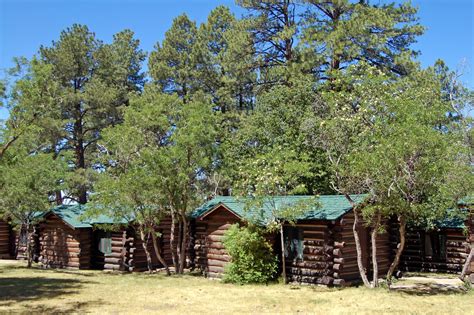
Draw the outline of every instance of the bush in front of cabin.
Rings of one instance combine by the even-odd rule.
[[[261,283],[267,283],[275,278],[278,270],[277,259],[270,244],[256,227],[241,227],[235,223],[225,234],[224,239],[224,246],[231,258],[230,262],[225,268],[224,277],[224,281],[238,284]]]

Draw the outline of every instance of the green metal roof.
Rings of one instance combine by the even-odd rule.
[[[436,222],[436,226],[439,228],[456,229],[464,229],[466,226],[466,221],[469,216],[470,208],[461,208],[457,209],[448,209],[446,217]],[[460,206],[464,206],[473,204],[472,203],[459,203]]]
[[[324,220],[336,220],[351,210],[352,208],[345,196],[341,195],[323,195],[319,196],[280,196],[263,198],[263,204],[261,209],[253,208],[248,208],[251,203],[251,199],[242,197],[220,196],[216,197],[205,203],[194,211],[191,216],[194,218],[198,218],[222,205],[226,207],[240,218],[248,219],[259,215],[263,216],[263,220],[269,219],[271,214],[271,210],[275,208],[280,209],[291,207],[297,207],[302,204],[309,208],[307,212],[298,219],[303,220],[307,219]],[[368,195],[350,195],[356,203],[361,202]]]
[[[45,217],[49,214],[53,213],[60,218],[69,225],[74,228],[90,228],[96,224],[125,224],[129,223],[125,220],[117,221],[113,218],[109,216],[105,215],[100,215],[96,217],[85,219],[84,215],[86,211],[87,207],[86,205],[77,204],[73,205],[64,205],[58,206],[52,209],[47,213],[43,216]]]
[[[438,222],[437,223],[437,227],[441,228],[452,229],[461,229],[465,228],[465,220],[459,217],[449,217],[451,218],[446,218]]]

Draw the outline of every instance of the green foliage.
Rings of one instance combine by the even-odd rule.
[[[381,4],[371,4],[367,1],[332,0],[334,1],[303,1],[308,4],[301,27],[301,38],[298,46],[303,55],[303,68],[309,70],[316,75],[319,80],[332,77],[336,71],[346,68],[351,64],[363,61],[385,72],[405,75],[416,68],[412,58],[417,56],[418,52],[410,47],[424,31],[424,27],[418,23],[417,10],[408,1],[397,5],[393,3]]]
[[[324,110],[319,113],[310,130],[311,135],[318,146],[325,148],[332,172],[332,185],[341,193],[369,192],[370,202],[375,206],[366,208],[366,217],[370,217],[370,211],[383,209],[387,214],[403,215],[416,221],[422,219],[431,222],[436,218],[444,216],[447,208],[456,206],[458,200],[472,191],[472,176],[469,165],[468,151],[459,133],[445,131],[451,123],[446,115],[450,105],[442,99],[439,83],[430,70],[417,72],[402,79],[394,80],[372,67],[357,66],[352,68],[347,74],[339,77],[332,84],[350,87],[336,92],[323,93]]]
[[[431,69],[421,71],[415,59],[418,53],[411,46],[424,29],[418,22],[416,9],[409,4],[372,4],[367,1],[299,1],[289,0],[267,1],[238,0],[247,14],[240,20],[225,6],[216,7],[200,26],[183,14],[176,18],[161,43],[157,43],[149,59],[150,84],[146,86],[141,64],[146,57],[132,31],[125,30],[115,35],[111,43],[103,43],[84,25],[75,25],[62,31],[58,40],[40,48],[38,55],[31,59],[16,58],[17,66],[8,73],[15,78],[12,82],[0,81],[0,93],[11,116],[0,127],[1,192],[5,209],[21,202],[20,213],[36,202],[45,210],[47,196],[62,188],[71,199],[84,203],[92,196],[95,215],[107,211],[118,219],[132,218],[150,228],[164,215],[170,214],[181,223],[186,223],[188,213],[210,195],[233,190],[238,195],[253,196],[252,205],[256,207],[279,195],[342,193],[368,193],[370,197],[363,213],[368,222],[381,210],[384,216],[402,215],[429,227],[462,197],[472,192],[473,120],[467,114],[472,107],[474,94],[460,83],[459,74],[451,71],[440,61]],[[273,204],[269,230],[279,230],[285,222],[292,222],[305,211],[305,206],[291,208]]]
[[[71,173],[64,179],[69,196],[82,203],[87,202],[87,194],[92,188],[95,176],[97,143],[101,136],[101,131],[108,126],[118,123],[121,119],[121,108],[129,103],[129,93],[139,91],[144,79],[139,67],[146,55],[138,48],[139,42],[133,38],[133,33],[127,30],[116,34],[111,44],[105,44],[95,38],[94,34],[84,25],[74,25],[62,32],[58,41],[53,41],[50,47],[41,46],[39,55],[27,63],[26,74],[14,83],[9,101],[11,115],[7,122],[10,139],[23,138],[38,141],[42,149],[51,153],[56,157],[66,152],[71,152],[69,162]],[[32,125],[35,129],[28,133],[23,129]]]
[[[49,210],[51,203],[48,197],[51,192],[61,188],[60,180],[64,176],[65,164],[59,159],[53,160],[51,154],[40,153],[28,155],[24,152],[21,152],[17,147],[6,155],[0,162],[0,216],[8,217],[12,219],[13,223],[18,226],[24,225],[28,226],[39,222],[41,213]]]
[[[258,98],[255,110],[249,116],[242,118],[241,127],[223,145],[225,167],[228,175],[236,183],[241,182],[242,178],[249,177],[257,178],[251,174],[265,166],[280,177],[280,184],[284,185],[285,194],[306,194],[327,193],[331,191],[328,181],[328,174],[325,159],[322,151],[309,146],[302,130],[306,115],[316,100],[312,82],[306,77],[293,81],[292,87],[282,86],[277,86]]]
[[[194,50],[197,34],[196,22],[190,20],[185,13],[175,18],[171,27],[165,34],[165,38],[162,44],[158,43],[155,46],[155,50],[151,52],[149,60],[149,67],[151,76],[164,92],[175,93],[182,98],[187,100],[190,94],[196,90],[196,85],[193,72],[195,68],[196,62],[194,59]]]
[[[252,53],[250,48],[251,42],[250,35],[243,30],[242,22],[238,21],[226,6],[219,6],[209,13],[208,20],[199,27],[196,44],[193,51],[196,62],[196,68],[194,72],[200,89],[211,96],[216,108],[224,113],[235,110],[248,110],[252,103],[252,92],[253,84],[256,79],[256,74],[250,70],[252,62]]]
[[[104,151],[103,162],[107,166],[107,170],[99,181],[97,198],[106,203],[120,205],[125,209],[137,209],[156,204],[156,208],[186,212],[199,203],[197,184],[211,166],[214,148],[215,135],[213,117],[210,107],[200,101],[193,101],[185,105],[178,97],[160,93],[156,87],[148,86],[143,94],[132,99],[131,104],[124,112],[124,123],[104,130],[104,139],[101,144]]]
[[[95,214],[105,211],[119,220],[123,218],[133,218],[147,232],[152,230],[163,216],[171,214],[174,224],[180,222],[187,226],[187,214],[199,205],[207,194],[202,185],[212,168],[212,162],[215,155],[215,117],[210,104],[204,99],[195,98],[187,102],[175,95],[163,94],[156,85],[147,85],[143,93],[132,98],[129,106],[124,111],[123,123],[103,130],[103,139],[100,143],[101,151],[101,163],[106,169],[100,174],[95,193],[93,197]],[[181,242],[186,243],[185,237]]]
[[[271,246],[259,230],[249,227],[240,227],[236,224],[229,228],[224,237],[224,245],[231,258],[231,262],[225,267],[224,281],[240,284],[259,283],[267,283],[275,279],[277,268],[277,259],[274,254]]]

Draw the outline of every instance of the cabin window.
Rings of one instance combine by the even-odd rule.
[[[26,245],[28,241],[28,237],[26,229],[22,227],[19,234],[19,244],[22,245],[26,246]]]
[[[100,234],[99,241],[99,252],[103,253],[105,255],[110,254],[112,253],[112,249],[111,242],[112,241],[110,232],[103,232]]]
[[[284,228],[284,232],[285,250],[284,248],[285,257],[290,260],[303,260],[303,231],[301,228],[290,226]]]
[[[444,261],[446,258],[446,235],[438,233],[425,233],[424,243],[425,257],[432,260],[437,261]]]

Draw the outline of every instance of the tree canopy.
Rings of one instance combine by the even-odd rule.
[[[147,58],[132,30],[119,31],[109,43],[102,41],[85,25],[73,24],[48,45],[41,46],[32,59],[18,58],[8,80],[0,80],[0,95],[11,116],[0,125],[0,204],[2,214],[20,215],[22,223],[29,222],[32,207],[42,211],[56,203],[70,201],[85,204],[92,198],[94,215],[104,211],[116,218],[134,218],[142,238],[151,236],[156,245],[155,227],[165,215],[172,218],[171,245],[176,272],[184,271],[186,249],[189,244],[189,213],[203,201],[218,194],[252,195],[257,198],[280,195],[344,194],[364,193],[369,197],[355,209],[354,236],[357,242],[357,225],[362,223],[371,228],[374,243],[385,219],[398,218],[402,239],[391,273],[403,248],[403,235],[406,224],[418,224],[428,229],[462,198],[473,192],[473,122],[471,114],[474,93],[461,82],[459,72],[451,71],[441,59],[428,69],[421,68],[413,45],[425,29],[418,20],[417,10],[409,2],[397,3],[339,0],[288,0],[260,1],[238,0],[244,15],[238,17],[226,6],[217,6],[200,25],[185,14],[178,16]],[[278,229],[297,218],[298,208],[274,212]],[[361,273],[367,286],[369,280],[361,268]],[[142,69],[144,61],[148,63],[147,73]]]

